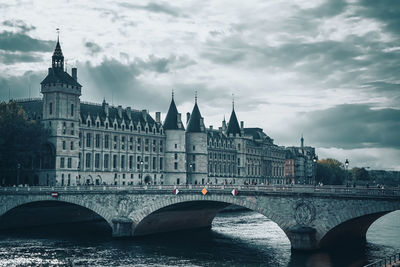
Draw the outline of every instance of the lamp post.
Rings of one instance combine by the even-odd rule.
[[[316,168],[317,170],[316,164],[318,159],[316,155],[314,155],[313,158],[313,171],[314,169],[313,174],[313,184],[316,185]]]
[[[192,181],[191,182],[191,178],[192,166],[193,166],[191,162],[189,165],[189,170],[188,175],[189,173],[188,177],[189,176],[188,178],[190,178],[189,181],[187,181],[188,184],[190,181],[190,185]]]
[[[349,162],[347,158],[345,161],[346,175],[346,177],[345,177],[347,181],[347,185],[349,182],[348,178],[349,180],[348,175],[348,170]]]
[[[143,185],[143,165],[144,163],[142,159],[140,162],[141,169],[140,167],[141,171],[140,178],[140,184]]]
[[[19,163],[17,163],[17,187],[19,184],[19,180],[20,172],[21,164]]]

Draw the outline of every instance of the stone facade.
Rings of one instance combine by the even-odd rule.
[[[40,185],[74,185],[91,184],[100,185],[104,184],[121,185],[156,184],[284,184],[285,148],[274,144],[272,139],[259,128],[245,128],[243,120],[239,126],[234,107],[228,124],[224,119],[221,127],[217,130],[205,127],[196,98],[192,114],[187,113],[186,125],[182,122],[181,115],[178,111],[173,97],[165,119],[162,124],[160,112],[155,112],[155,119],[145,110],[136,110],[129,107],[111,106],[104,100],[102,104],[85,103],[80,101],[82,85],[78,81],[77,69],[73,67],[71,75],[64,70],[64,58],[58,41],[52,59],[52,67],[48,69],[48,74],[41,84],[42,100],[18,101],[29,116],[40,116],[45,127],[50,130],[50,137],[44,145],[48,151],[47,158],[52,164],[42,164],[37,174]]]

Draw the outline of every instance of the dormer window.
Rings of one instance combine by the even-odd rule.
[[[96,125],[96,127],[99,128],[100,124],[97,120]]]
[[[122,125],[122,131],[126,130],[125,129],[125,125]]]
[[[108,122],[105,123],[105,128],[108,129]]]
[[[114,124],[114,130],[117,130],[117,124]]]

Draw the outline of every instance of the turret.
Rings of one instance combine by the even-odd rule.
[[[207,134],[205,130],[204,121],[197,104],[197,94],[195,100],[195,104],[191,113],[187,127],[186,134],[186,141],[187,163],[187,171],[188,169],[187,178],[189,184],[199,184],[206,183],[208,170],[207,159]]]
[[[174,99],[174,95],[173,93],[169,109],[166,116],[163,126],[166,138],[165,161],[165,175],[164,180],[165,184],[186,184],[186,156],[185,149],[186,151],[185,136],[185,130],[181,120],[181,116],[176,107]]]

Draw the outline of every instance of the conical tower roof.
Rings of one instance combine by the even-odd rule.
[[[182,123],[178,123],[178,111],[175,104],[173,96],[172,98],[168,112],[163,126],[164,130],[171,130],[184,129],[183,125],[180,124]]]
[[[195,101],[195,104],[191,115],[190,116],[189,122],[187,128],[187,132],[204,132],[205,130],[203,126],[202,128],[201,115],[197,103],[197,101]]]
[[[234,108],[233,107],[232,112],[229,121],[226,133],[227,135],[231,134],[236,135],[236,134],[240,135],[240,129],[237,117],[236,116]]]

